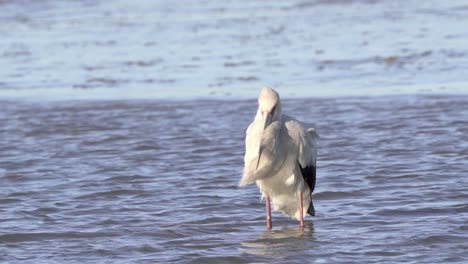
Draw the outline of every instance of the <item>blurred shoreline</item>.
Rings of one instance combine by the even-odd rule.
[[[232,89],[222,88],[217,90],[199,89],[180,89],[157,90],[150,87],[146,88],[134,88],[131,93],[121,88],[103,88],[81,89],[47,88],[19,89],[6,89],[0,90],[0,100],[44,101],[88,100],[142,100],[146,99],[155,100],[234,100],[255,99],[263,85],[258,85],[257,87]],[[281,96],[286,99],[305,98],[328,98],[351,97],[373,97],[407,95],[444,95],[448,96],[453,95],[468,96],[468,83],[453,83],[446,85],[419,85],[387,87],[383,88],[349,89],[343,89],[331,87],[323,87],[312,89],[304,87],[297,87],[293,88],[283,87],[272,87],[282,92]]]
[[[335,1],[293,0],[277,2],[253,0],[248,3],[225,1],[159,1],[141,0],[91,1],[22,0],[0,2],[0,33],[3,37],[0,43],[0,98],[42,100],[146,99],[254,98],[263,85],[269,85],[281,91],[282,97],[321,97],[402,94],[468,94],[468,35],[464,26],[468,21],[468,3],[464,1],[427,1],[422,4],[418,1]]]

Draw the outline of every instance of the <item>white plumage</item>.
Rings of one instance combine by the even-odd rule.
[[[265,86],[258,97],[259,106],[254,120],[249,126],[246,133],[246,148],[243,175],[240,182],[240,187],[256,182],[266,203],[267,219],[267,228],[271,229],[270,198],[274,209],[299,220],[303,228],[303,217],[308,211],[311,216],[315,214],[311,194],[315,186],[317,149],[316,142],[317,135],[314,129],[307,129],[299,122],[293,118],[282,114],[280,98],[277,92]]]

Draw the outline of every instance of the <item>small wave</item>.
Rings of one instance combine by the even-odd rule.
[[[0,204],[8,204],[17,203],[22,201],[21,199],[9,198],[0,198]]]
[[[68,232],[58,233],[40,232],[37,233],[16,233],[4,234],[0,235],[0,241],[4,243],[16,243],[32,241],[52,240],[57,239],[67,239],[92,238],[113,237],[119,235],[111,232]]]
[[[77,199],[85,199],[104,198],[114,198],[122,196],[129,196],[142,194],[142,190],[130,189],[120,189],[118,190],[104,191],[100,192],[96,192],[84,195],[78,196]]]
[[[373,256],[379,256],[384,257],[399,256],[403,254],[404,253],[392,251],[368,251],[364,253],[366,254],[364,255]]]
[[[319,200],[327,200],[344,199],[348,199],[358,197],[360,197],[364,195],[364,193],[360,191],[347,192],[341,191],[326,191],[324,192],[314,193],[312,198]]]
[[[149,67],[153,66],[162,62],[162,59],[154,59],[156,60],[152,60],[142,61],[144,60],[126,61],[122,63],[126,66],[133,67]]]
[[[226,62],[224,63],[224,67],[229,68],[234,68],[238,67],[254,65],[255,63],[252,61],[242,61],[238,62]]]
[[[454,243],[454,242],[458,243],[462,243],[466,242],[467,237],[466,236],[456,235],[442,234],[444,235],[431,235],[414,239],[417,244],[431,245],[435,244],[450,243]]]
[[[126,182],[124,183],[131,182],[138,182],[146,180],[148,180],[148,177],[139,175],[130,175],[126,176],[115,176],[105,179],[104,181],[111,183],[116,182]]]
[[[374,214],[376,215],[388,217],[403,216],[408,217],[421,216],[425,216],[430,217],[436,215],[444,215],[458,213],[468,213],[468,205],[462,205],[458,206],[450,206],[441,208],[441,207],[434,208],[436,207],[413,208],[415,209],[407,208],[383,209],[375,211]]]

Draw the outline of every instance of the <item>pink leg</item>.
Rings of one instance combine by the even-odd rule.
[[[300,214],[300,226],[301,230],[304,230],[304,226],[303,213],[303,205],[302,192],[300,191],[299,190],[298,195],[299,208]]]
[[[266,226],[268,230],[272,229],[271,215],[270,200],[269,196],[265,194],[265,198],[266,214]]]

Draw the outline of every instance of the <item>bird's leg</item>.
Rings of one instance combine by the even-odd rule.
[[[269,195],[265,194],[265,198],[266,214],[266,226],[268,230],[272,229],[271,214],[270,202],[270,198]]]
[[[303,213],[303,206],[302,191],[299,191],[298,194],[299,209],[300,215],[300,226],[301,230],[304,230],[304,226]]]

